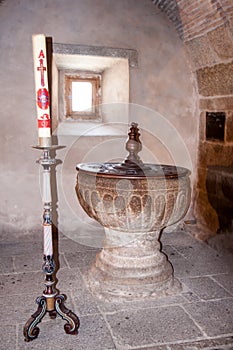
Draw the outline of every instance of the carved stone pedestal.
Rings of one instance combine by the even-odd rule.
[[[105,228],[106,236],[105,246],[100,253],[96,256],[96,260],[88,275],[88,280],[89,286],[93,293],[99,298],[110,301],[120,301],[162,296],[169,295],[180,292],[181,288],[180,284],[173,276],[173,269],[165,254],[160,251],[159,235],[159,231],[144,233],[130,233],[112,230]]]

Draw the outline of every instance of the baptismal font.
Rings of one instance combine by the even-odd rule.
[[[163,229],[180,221],[185,215],[189,207],[191,190],[189,177],[190,173],[188,169],[172,165],[152,164],[144,164],[138,154],[142,148],[139,130],[136,123],[132,123],[128,134],[129,138],[126,144],[126,150],[130,153],[122,163],[83,163],[77,165],[77,177],[76,192],[80,204],[87,214],[103,226],[105,231],[105,239],[103,248],[97,255],[94,263],[88,273],[87,277],[88,285],[95,296],[104,300],[130,300],[169,295],[181,291],[181,284],[174,277],[172,266],[167,257],[161,250],[160,237]]]

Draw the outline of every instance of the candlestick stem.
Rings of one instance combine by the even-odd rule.
[[[56,146],[44,147],[38,146],[33,148],[35,148],[43,151],[41,158],[37,162],[43,167],[42,180],[43,219],[44,249],[43,265],[42,270],[45,275],[45,289],[42,296],[38,297],[36,300],[38,307],[37,311],[29,318],[24,327],[24,337],[27,342],[31,341],[38,337],[40,331],[37,326],[48,311],[50,318],[55,318],[58,313],[67,323],[63,326],[67,334],[77,334],[80,322],[78,317],[70,310],[66,308],[64,304],[65,300],[65,295],[58,293],[54,286],[55,282],[54,276],[55,270],[55,265],[53,253],[52,230],[52,207],[51,184],[51,166],[56,164],[56,159],[50,157],[50,151],[61,147]]]

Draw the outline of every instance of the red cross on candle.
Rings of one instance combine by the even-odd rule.
[[[46,68],[43,64],[43,59],[38,60],[40,61],[40,65],[41,66],[37,67],[37,71],[40,71],[41,73],[41,86],[43,87],[45,86],[44,75],[44,71],[46,71]]]

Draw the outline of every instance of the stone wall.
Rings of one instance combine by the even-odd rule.
[[[142,138],[143,143],[145,133],[150,134],[146,138],[143,159],[148,160],[157,156],[161,161],[166,160],[154,135],[159,137],[161,132],[155,112],[159,112],[165,125],[161,128],[166,131],[166,125],[177,132],[188,151],[194,171],[193,176],[195,180],[195,172],[197,141],[196,94],[193,75],[187,62],[183,45],[169,20],[150,1],[134,0],[120,0],[116,1],[102,0],[69,0],[11,1],[6,0],[1,3],[0,18],[1,72],[0,70],[1,90],[1,179],[2,189],[0,213],[1,225],[8,232],[17,231],[24,235],[29,230],[38,228],[41,224],[42,207],[39,183],[39,166],[35,162],[40,155],[39,151],[33,150],[31,146],[37,144],[37,127],[32,54],[32,34],[43,33],[52,38],[55,43],[89,45],[133,49],[138,51],[138,66],[130,70],[130,102],[141,107],[134,115],[141,126],[147,128]],[[104,161],[106,157],[115,157],[111,151],[116,151],[119,144],[121,145],[119,157],[125,157],[124,143],[126,138],[121,136],[118,140],[109,136],[99,137],[67,137],[60,138],[59,143],[67,147],[57,152],[57,156],[63,163],[57,166],[57,192],[59,215],[59,222],[65,232],[77,231],[80,223],[86,214],[79,209],[74,189],[76,174],[75,165],[84,159],[95,160],[98,145],[104,145],[104,153],[98,153],[98,161]],[[167,135],[168,148],[173,138]],[[126,126],[130,120],[125,119]]]
[[[204,226],[209,232],[207,235],[213,234],[224,229],[220,223],[219,214],[212,202],[209,195],[210,187],[206,185],[207,179],[207,175],[209,166],[222,166],[233,167],[233,161],[232,124],[233,98],[233,84],[232,80],[233,66],[233,36],[231,27],[229,22],[223,24],[217,28],[215,28],[204,35],[186,42],[193,64],[193,69],[196,73],[199,94],[200,122],[200,126],[199,133],[200,137],[198,167],[197,197],[196,202],[196,214],[200,224]],[[209,112],[221,112],[225,113],[225,125],[224,129],[225,135],[223,140],[207,140],[206,135],[206,114]],[[218,198],[222,197],[220,190]],[[220,200],[219,203],[224,202]]]
[[[205,239],[217,232],[226,229],[233,216],[229,214],[233,205],[223,193],[224,180],[228,175],[230,183],[233,163],[233,124],[232,120],[233,106],[233,84],[232,80],[233,66],[233,2],[229,0],[176,0],[172,1],[166,0],[156,0],[152,2],[165,12],[173,23],[178,33],[185,43],[192,67],[196,77],[199,96],[199,148],[198,167],[197,188],[195,202],[195,213],[198,225],[203,230],[197,230],[197,237]],[[210,113],[214,113],[217,119],[218,113],[225,114],[224,139],[211,139],[207,137],[206,126],[206,116]],[[224,219],[223,212],[228,213]],[[223,224],[226,220],[227,225]]]
[[[233,94],[232,71],[232,62],[215,65],[197,70],[197,78],[200,95],[200,139],[199,152],[198,175],[198,193],[196,207],[197,212],[201,222],[207,226],[210,231],[215,232],[225,230],[225,226],[220,223],[224,221],[220,218],[226,206],[223,200],[222,192],[215,189],[215,184],[213,190],[207,180],[208,170],[212,166],[219,166],[220,183],[222,178],[223,170],[225,167],[232,168],[231,172],[233,172],[233,140],[232,133]],[[206,134],[206,112],[213,112],[218,116],[217,112],[221,112],[225,114],[224,136],[223,140],[213,139],[207,139]],[[216,198],[219,197],[218,204],[222,203],[221,215],[210,198],[214,190]],[[226,216],[228,216],[226,209]]]

